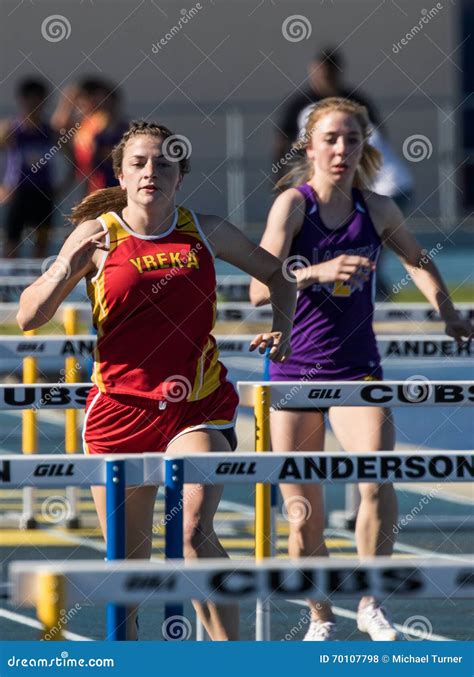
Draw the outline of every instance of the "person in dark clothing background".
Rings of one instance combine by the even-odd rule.
[[[376,126],[380,126],[380,117],[374,105],[368,99],[353,88],[345,86],[342,80],[344,64],[340,53],[333,48],[327,47],[317,52],[307,67],[308,79],[305,89],[297,91],[287,102],[284,106],[277,126],[278,130],[276,136],[274,154],[276,162],[286,154],[298,137],[300,130],[304,125],[305,110],[324,98],[336,96],[349,98],[363,105],[367,108],[371,122]]]
[[[44,105],[49,92],[48,87],[44,81],[35,76],[22,79],[16,87],[17,112],[14,117],[0,122],[0,147],[6,154],[6,166],[4,175],[0,182],[0,203],[6,206],[3,257],[19,257],[24,228],[29,227],[33,228],[34,256],[42,258],[46,253],[54,206],[54,192],[52,166],[46,159],[55,142],[55,136],[51,127],[44,114]]]
[[[406,165],[392,149],[379,113],[372,101],[354,87],[346,86],[343,80],[344,62],[339,52],[335,48],[327,47],[317,52],[307,66],[307,87],[295,93],[284,106],[277,127],[274,149],[274,160],[272,171],[275,183],[287,172],[290,163],[304,153],[299,148],[298,140],[302,138],[306,124],[315,104],[323,99],[331,97],[341,97],[349,99],[364,106],[367,110],[372,129],[371,143],[382,154],[383,162],[371,188],[374,192],[391,197],[406,215],[413,193],[413,179]],[[378,301],[387,301],[390,296],[390,286],[383,274],[383,264],[380,263],[376,280],[376,292]]]

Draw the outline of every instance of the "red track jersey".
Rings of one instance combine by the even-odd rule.
[[[94,359],[93,381],[103,393],[134,395],[159,400],[177,401],[181,400],[194,401],[206,397],[226,381],[227,369],[220,363],[215,339],[211,335],[216,315],[216,279],[213,256],[194,212],[179,206],[172,224],[165,233],[153,237],[135,233],[118,214],[111,212],[102,214],[99,219],[108,234],[106,238],[109,249],[97,273],[87,284],[88,294],[91,299],[94,323],[98,336]]]

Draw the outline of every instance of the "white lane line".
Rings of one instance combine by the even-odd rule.
[[[23,625],[42,630],[44,626],[38,621],[27,616],[9,611],[5,609],[0,609],[0,616],[6,619]],[[92,638],[75,633],[63,629],[63,635],[65,639],[77,641],[94,641]]]
[[[433,633],[428,636],[423,631],[419,631],[409,626],[394,623],[394,627],[401,633],[406,636],[409,635],[419,640],[436,641],[456,641],[451,638]],[[335,615],[356,621],[357,619],[357,613],[353,611],[332,605],[332,609]],[[309,608],[308,604],[299,600],[286,600],[293,604],[304,606]]]
[[[106,546],[104,542],[96,541],[90,538],[72,535],[72,534],[58,530],[54,528],[44,530],[49,535],[60,540],[67,540],[74,544],[89,548],[101,552],[106,552]]]
[[[441,553],[398,542],[394,546],[395,551],[398,551],[406,553],[439,559],[444,559],[472,565],[472,557],[470,554],[462,555],[457,555],[445,553]],[[355,543],[355,540],[353,532],[346,530],[330,530],[334,535],[347,538],[351,540]]]
[[[433,499],[438,500],[455,503],[461,505],[468,505],[472,507],[474,504],[474,499],[469,497],[455,494],[443,490],[443,491],[433,496]],[[406,483],[404,484],[395,484],[395,490],[401,490],[420,495],[425,495],[423,491],[418,487],[411,487]],[[436,514],[432,517],[436,518]]]

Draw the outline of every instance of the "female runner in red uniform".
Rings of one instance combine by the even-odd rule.
[[[270,379],[278,381],[380,380],[383,375],[373,327],[373,308],[374,272],[382,244],[386,245],[399,256],[409,275],[446,324],[446,333],[460,342],[472,336],[472,325],[458,315],[437,269],[405,226],[401,212],[392,200],[368,190],[380,166],[380,154],[369,143],[369,121],[366,108],[352,101],[336,97],[324,99],[316,105],[308,120],[304,134],[305,159],[277,185],[284,189],[272,206],[261,246],[282,260],[295,265],[299,291],[291,342],[291,356],[282,364],[270,364]],[[321,484],[282,484],[281,489],[290,519],[289,553],[292,557],[329,555],[324,540],[324,508]],[[359,485],[361,499],[356,525],[357,550],[360,556],[388,555],[392,554],[398,503],[392,484],[363,483]],[[333,407],[328,410],[331,426],[342,448],[347,452],[393,450],[395,441],[394,426],[390,410],[382,407]],[[325,424],[323,410],[299,410],[286,408],[271,414],[272,449],[282,453],[291,450],[316,451],[324,449]],[[368,633],[373,640],[396,640],[397,632],[384,609],[375,598],[366,596],[361,600],[357,620],[359,630]],[[329,602],[311,603],[312,621],[304,640],[321,641],[334,638],[335,620]],[[251,300],[259,306],[268,301],[268,289],[255,279],[251,286]]]
[[[171,131],[162,126],[146,122],[133,123],[113,152],[114,169],[121,186],[97,191],[84,199],[74,210],[72,220],[78,224],[61,249],[56,265],[22,293],[17,320],[22,329],[35,329],[48,321],[81,278],[86,278],[97,335],[92,390],[87,401],[84,425],[84,449],[89,454],[160,452],[187,454],[236,449],[234,428],[238,397],[219,358],[216,342],[211,333],[215,322],[216,294],[215,255],[259,279],[270,288],[274,314],[272,331],[255,337],[249,350],[269,348],[272,361],[283,361],[289,353],[289,341],[296,298],[296,285],[284,278],[279,260],[250,242],[239,230],[218,216],[196,215],[191,209],[176,206],[176,193],[189,167],[188,159],[173,160],[165,145],[173,142]],[[227,557],[214,531],[213,520],[222,492],[222,486],[186,485],[183,495],[185,557]],[[150,558],[152,547],[153,514],[157,487],[145,486],[126,489],[126,550],[128,558]],[[213,640],[238,639],[238,609],[235,605],[195,604],[202,621]],[[91,488],[102,529],[105,537],[105,488]],[[127,617],[127,638],[134,639],[136,610],[132,609]]]

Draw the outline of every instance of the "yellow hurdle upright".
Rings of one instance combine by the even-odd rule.
[[[77,424],[77,409],[69,409],[65,411],[65,449],[66,453],[77,453],[78,449]],[[71,307],[66,307],[64,311],[63,322],[66,335],[73,335],[77,333],[77,310]],[[73,383],[77,381],[76,357],[65,357],[64,374],[65,383]]]
[[[41,638],[43,640],[56,641],[63,640],[62,628],[64,611],[66,606],[65,593],[65,580],[63,574],[54,574],[43,572],[38,574],[38,578],[37,617],[44,627]]]
[[[65,449],[66,453],[78,453],[78,410],[72,409],[65,410]],[[66,496],[68,504],[68,515],[66,520],[68,528],[78,528],[80,524],[77,508],[78,502],[78,488],[72,487],[66,487]],[[78,313],[76,309],[66,305],[63,316],[63,322],[66,335],[73,335],[77,334],[78,328]],[[77,358],[73,356],[65,358],[64,373],[64,379],[65,383],[74,383],[78,381],[78,375]]]
[[[26,409],[22,411],[22,453],[27,454],[35,454],[38,450],[37,421],[37,412],[33,409]],[[35,528],[37,525],[34,515],[34,487],[24,487],[22,494],[23,499],[22,504],[22,514],[20,520],[20,528],[24,529]],[[23,359],[23,384],[31,384],[37,382],[37,358],[29,356]],[[36,330],[28,330],[24,332],[24,336],[32,336],[36,334]]]
[[[255,489],[255,561],[259,561],[272,555],[271,512],[271,484],[257,483]],[[270,386],[260,385],[255,388],[254,414],[255,418],[255,452],[270,452]],[[270,606],[268,601],[257,600],[256,611],[256,641],[270,641]]]

